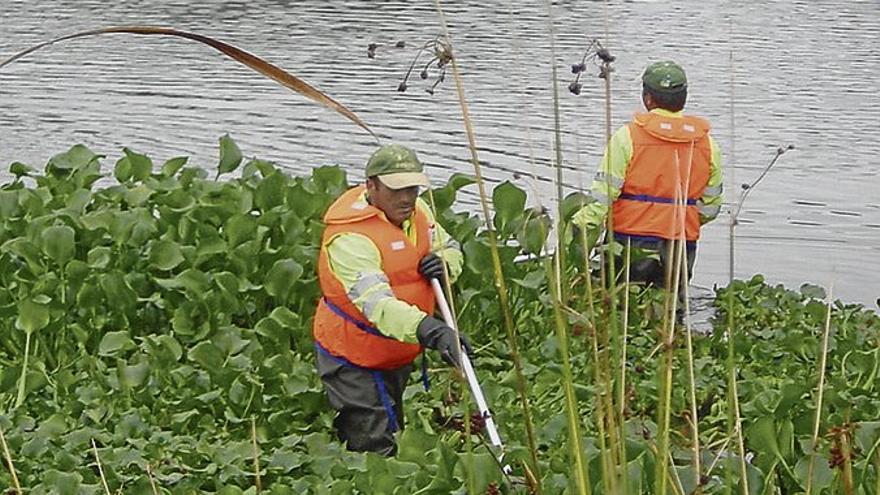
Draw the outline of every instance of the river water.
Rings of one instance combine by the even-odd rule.
[[[833,288],[834,297],[876,308],[880,285],[880,135],[874,126],[880,102],[876,73],[880,72],[880,4],[877,0],[756,2],[705,1],[557,1],[552,5],[566,192],[588,185],[602,151],[605,129],[605,91],[593,64],[584,75],[581,95],[569,94],[570,64],[578,62],[592,39],[599,38],[617,58],[612,81],[612,125],[621,126],[640,106],[640,72],[649,61],[672,58],[687,68],[690,85],[689,111],[709,118],[725,158],[726,203],[721,218],[704,229],[693,283],[705,287],[726,283],[729,275],[729,211],[741,194],[740,184],[754,181],[781,146],[793,145],[747,198],[735,236],[735,275],[742,279],[761,272],[772,282],[796,288],[806,282]],[[125,145],[160,161],[180,154],[209,169],[217,167],[217,139],[228,131],[247,155],[273,160],[293,173],[304,173],[316,165],[339,163],[356,179],[375,144],[370,136],[351,123],[200,44],[178,38],[108,35],[71,41],[44,49],[0,71],[0,169],[17,160],[42,168],[48,158],[78,142],[108,156],[103,165],[108,174]],[[416,70],[405,94],[396,89],[418,47],[442,33],[433,1],[303,0],[191,1],[175,0],[0,0],[0,60],[41,41],[82,30],[118,25],[159,25],[216,37],[265,58],[318,87],[356,112],[382,139],[402,142],[417,149],[438,181],[455,172],[473,172],[453,80],[449,76],[431,96]],[[548,8],[544,1],[460,1],[443,3],[460,66],[486,177],[493,182],[511,180],[530,191],[530,201],[552,206],[555,194],[552,62]],[[366,57],[369,43],[378,43],[375,59]],[[474,205],[473,190],[463,200]]]

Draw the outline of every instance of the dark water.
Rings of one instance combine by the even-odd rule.
[[[639,74],[647,62],[672,57],[687,68],[691,89],[688,110],[709,118],[725,154],[728,202],[720,220],[705,229],[694,283],[705,287],[728,280],[728,208],[740,195],[738,184],[755,179],[780,146],[794,144],[747,199],[736,233],[736,277],[764,273],[770,281],[796,287],[805,282],[833,287],[835,297],[874,305],[880,293],[880,135],[877,131],[880,7],[878,0],[768,2],[670,1],[557,1],[553,6],[560,87],[566,191],[589,183],[604,142],[604,88],[591,65],[580,97],[564,90],[572,79],[568,65],[577,62],[591,38],[602,38],[616,57],[612,94],[613,126],[622,125],[639,106]],[[17,160],[41,167],[50,156],[80,142],[108,156],[104,169],[109,171],[125,145],[159,160],[183,154],[206,168],[217,167],[217,138],[229,131],[247,155],[270,159],[298,174],[320,164],[341,163],[356,177],[375,144],[368,135],[344,119],[234,63],[205,46],[181,39],[111,35],[72,41],[43,50],[0,71],[0,167]],[[460,112],[451,76],[430,96],[417,76],[403,95],[395,90],[417,47],[441,33],[433,1],[268,0],[191,2],[179,0],[0,0],[0,58],[55,36],[98,27],[138,24],[169,26],[217,37],[261,56],[303,78],[352,108],[383,138],[415,146],[440,181],[454,171],[472,172]],[[533,178],[515,180],[530,191],[531,201],[552,205],[553,111],[548,11],[544,1],[444,2],[461,68],[486,176],[493,181],[512,180],[516,171]],[[366,58],[366,45],[379,42],[376,59]],[[403,39],[407,48],[390,47]]]

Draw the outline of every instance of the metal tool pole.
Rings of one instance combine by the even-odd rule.
[[[484,420],[485,427],[489,435],[490,443],[499,449],[498,461],[502,464],[505,473],[509,473],[511,469],[510,466],[503,463],[503,451],[504,447],[496,426],[469,358],[463,347],[460,353],[462,367],[461,368],[465,375],[469,384],[472,394],[478,406],[480,413]],[[447,324],[458,332],[455,322],[441,286],[437,279],[432,279],[431,284],[433,289],[442,315]]]

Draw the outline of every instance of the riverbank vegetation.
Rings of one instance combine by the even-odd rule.
[[[511,358],[511,346],[495,284],[490,236],[480,218],[455,205],[458,191],[473,184],[473,178],[457,174],[431,192],[439,220],[462,245],[467,263],[454,291],[460,327],[475,345],[474,364],[507,447],[504,459],[514,470],[506,477],[480,434],[481,421],[456,374],[431,355],[431,389],[414,381],[407,390],[406,427],[395,459],[347,452],[331,435],[332,416],[314,371],[310,319],[319,294],[314,271],[324,209],[352,183],[338,166],[315,167],[310,176],[290,177],[274,164],[256,159],[245,162],[232,139],[223,137],[216,176],[180,157],[160,163],[127,148],[113,164],[80,145],[53,157],[40,172],[18,162],[9,167],[14,180],[0,188],[0,424],[3,460],[0,482],[11,493],[402,493],[529,493],[657,493],[662,483],[668,493],[880,493],[880,389],[880,317],[860,306],[831,301],[820,287],[805,286],[796,291],[766,284],[759,275],[716,290],[719,316],[710,335],[692,335],[670,322],[667,296],[661,292],[622,284],[612,307],[601,283],[570,262],[558,279],[540,257],[519,258],[544,252],[551,219],[541,208],[528,208],[526,192],[506,181],[491,191],[493,233],[508,295],[521,380]],[[729,371],[733,368],[746,458],[741,458],[729,428]],[[576,194],[564,200],[559,214],[564,222],[582,200]],[[571,440],[568,407],[574,406],[580,439]],[[572,445],[578,445],[585,472],[578,482]],[[572,238],[568,259],[581,257]],[[607,333],[612,317],[621,331]]]

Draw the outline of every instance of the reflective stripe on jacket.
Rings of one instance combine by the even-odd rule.
[[[708,133],[710,127],[708,121],[692,116],[672,118],[655,113],[644,113],[636,115],[628,125],[633,145],[632,159],[627,169],[621,193],[612,206],[614,231],[626,234],[657,237],[667,239],[677,239],[681,237],[683,225],[685,238],[692,241],[697,240],[700,234],[700,213],[697,202],[702,196],[709,180],[711,170],[712,154]]]
[[[416,207],[413,217],[417,234],[415,246],[400,229],[389,223],[377,208],[358,200],[363,194],[365,186],[358,186],[347,191],[331,205],[324,218],[326,226],[318,261],[318,277],[324,298],[319,302],[314,319],[313,333],[317,343],[331,354],[343,358],[356,365],[372,369],[393,369],[411,363],[421,351],[421,345],[401,341],[357,328],[358,324],[372,327],[371,323],[352,302],[344,287],[331,270],[326,251],[327,244],[337,235],[345,233],[357,233],[369,238],[380,252],[383,270],[395,297],[418,308],[428,314],[433,314],[435,301],[431,287],[417,271],[420,259],[430,252],[429,220],[425,214]],[[326,299],[349,317],[341,317],[327,306]]]

